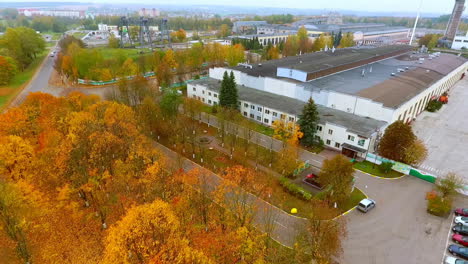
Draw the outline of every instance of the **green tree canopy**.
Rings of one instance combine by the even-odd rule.
[[[310,146],[317,142],[315,139],[315,135],[317,127],[319,120],[319,115],[316,104],[311,97],[307,104],[303,107],[302,113],[299,117],[298,124],[300,125],[300,129],[304,136],[301,139],[301,143],[306,146]]]
[[[318,177],[318,182],[323,185],[331,188],[331,192],[329,197],[329,202],[332,203],[336,202],[341,204],[347,200],[350,196],[353,184],[354,176],[354,172],[353,165],[345,156],[341,155],[336,155],[334,158],[325,160],[322,167]]]

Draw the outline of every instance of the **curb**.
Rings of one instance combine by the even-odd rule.
[[[347,211],[331,219],[330,220],[332,221],[342,217],[350,213],[351,212],[356,209],[357,205]],[[356,187],[358,189],[363,193],[366,199],[369,198],[367,194],[363,191],[360,189]]]
[[[397,180],[402,178],[406,176],[408,175],[402,174],[404,175],[394,178],[389,178],[378,176],[368,173],[356,168],[353,169],[369,176],[380,179],[387,180]]]

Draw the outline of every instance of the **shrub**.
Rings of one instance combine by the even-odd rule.
[[[429,194],[429,193],[425,196],[429,199],[428,200],[427,212],[434,215],[439,216],[444,216],[448,215],[451,211],[452,205],[452,199],[450,198],[443,198],[440,196],[436,194],[437,195]]]
[[[382,162],[379,166],[379,170],[384,173],[386,173],[386,174],[390,172],[393,166],[393,163],[391,162]]]
[[[290,180],[284,177],[281,177],[280,179],[280,183],[285,190],[289,193],[301,199],[308,201],[312,199],[313,195],[304,189],[290,181]]]
[[[425,109],[430,112],[435,112],[437,111],[442,107],[443,103],[437,100],[431,100],[428,104],[427,108]]]

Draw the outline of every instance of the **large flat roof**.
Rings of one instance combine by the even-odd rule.
[[[358,96],[382,103],[385,107],[396,108],[403,104],[466,62],[464,58],[449,54],[443,54],[430,60],[428,54],[406,54],[398,57],[381,61],[350,70],[338,73],[308,82],[304,84],[306,90],[321,90],[334,91]],[[419,58],[424,58],[424,62],[420,65]],[[406,70],[399,73],[398,69]],[[395,72],[395,76],[391,75]]]
[[[257,64],[253,65],[252,69],[241,66],[232,67],[231,69],[237,70],[253,76],[271,77],[276,78],[277,68],[287,68],[296,69],[308,73],[312,73],[334,68],[344,65],[373,58],[378,56],[400,51],[409,51],[411,47],[404,45],[393,45],[389,46],[386,46],[374,48],[358,48],[338,49],[333,53],[332,51],[322,52],[317,52],[305,54],[298,56],[291,56],[280,59],[263,62],[261,66]]]
[[[324,124],[328,122],[348,129],[349,131],[365,137],[370,137],[376,130],[381,128],[387,124],[386,122],[377,120],[370,118],[358,116],[353,114],[319,105],[317,107],[320,117],[320,123]],[[302,101],[288,97],[283,96],[246,87],[242,85],[237,85],[239,99],[261,105],[269,108],[274,109],[293,115],[297,116],[301,114],[303,108],[306,103]],[[221,81],[211,78],[205,78],[207,79],[196,80],[189,83],[192,84],[198,84],[206,87],[210,90],[219,93],[221,84]]]

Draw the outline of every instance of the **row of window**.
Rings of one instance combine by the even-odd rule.
[[[265,109],[264,113],[266,114],[270,114],[271,113],[273,117],[278,117],[278,113],[274,111],[270,111],[269,109]],[[256,108],[258,112],[262,112],[263,108],[259,106],[251,105],[250,104],[250,109],[255,110]],[[286,119],[287,116],[284,114],[280,114],[280,118],[282,119]],[[290,122],[294,122],[295,120],[295,118],[293,117],[289,117],[288,120]],[[249,105],[248,103],[244,103],[244,107],[247,108],[249,107]]]
[[[256,116],[256,119],[255,116],[255,115],[251,113],[249,116],[250,118],[254,119],[258,120],[256,121],[262,122],[261,117],[262,116]],[[269,119],[265,118],[264,118],[263,122],[267,124],[270,124],[269,121],[270,123]],[[244,111],[243,113],[246,118],[248,115],[248,113]]]
[[[357,141],[359,146],[364,146],[365,142],[365,139],[361,139]],[[348,140],[354,142],[355,138],[355,136],[349,135],[348,136]],[[317,127],[317,131],[322,131],[322,126],[318,125]],[[333,130],[331,129],[329,129],[328,132],[329,135],[333,135]],[[330,145],[328,142],[327,145]],[[327,140],[327,142],[329,141],[331,140]],[[336,143],[336,144],[340,145],[337,143]],[[337,147],[338,149],[339,147],[339,146]],[[336,147],[336,145],[334,146]]]
[[[208,92],[208,95],[211,96],[213,95],[216,99],[218,96],[218,94],[214,93]],[[205,94],[205,90],[202,90],[202,94]],[[196,89],[197,88],[193,87],[193,91],[196,91]]]

